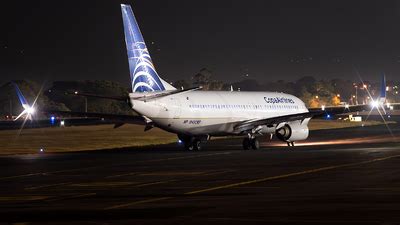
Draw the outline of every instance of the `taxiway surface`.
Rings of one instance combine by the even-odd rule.
[[[259,224],[263,223],[284,224],[394,224],[400,223],[400,131],[398,124],[391,124],[392,137],[385,126],[316,131],[311,133],[310,140],[293,148],[285,146],[277,142],[263,142],[261,151],[241,151],[241,139],[211,141],[201,152],[187,152],[174,145],[158,146],[143,148],[56,154],[19,155],[0,157],[0,221],[5,223],[48,224],[174,224]]]

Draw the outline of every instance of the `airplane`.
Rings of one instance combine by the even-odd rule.
[[[102,118],[115,122],[115,128],[127,123],[145,125],[145,131],[157,127],[169,132],[177,134],[178,138],[184,144],[185,150],[202,150],[202,143],[213,137],[222,136],[244,136],[242,145],[245,150],[252,149],[256,150],[260,148],[258,137],[265,135],[276,136],[279,140],[286,142],[288,146],[294,146],[295,142],[308,139],[309,133],[308,123],[313,117],[365,110],[367,105],[343,106],[316,108],[311,109],[307,108],[304,102],[297,97],[289,94],[273,92],[202,91],[200,87],[183,90],[178,90],[159,76],[156,70],[130,5],[121,4],[121,9],[128,59],[132,92],[127,96],[116,97],[96,95],[74,92],[78,95],[125,101],[138,116],[58,111],[47,111],[47,113],[66,115]],[[27,104],[26,113],[30,114],[33,109]],[[385,96],[383,95],[380,101],[384,101]]]
[[[18,84],[16,84],[12,82],[16,90],[17,95],[20,102],[24,110],[13,120],[15,121],[24,116],[28,119],[31,120],[34,118],[32,117],[35,112],[35,110],[34,106],[36,101],[30,106],[28,102],[17,85]]]

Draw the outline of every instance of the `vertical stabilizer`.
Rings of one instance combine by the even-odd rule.
[[[12,82],[13,85],[16,91],[18,98],[20,102],[23,107],[24,108],[29,107],[29,105],[25,97],[24,96],[16,83]]]
[[[121,4],[121,8],[124,28],[125,38],[128,56],[132,91],[135,92],[150,92],[172,90],[176,89],[170,85],[159,77],[156,71],[151,58],[132,10],[130,5]]]
[[[380,103],[385,103],[386,99],[386,86],[387,88],[386,82],[386,78],[384,73],[382,73],[381,83],[380,92],[380,97],[379,99]]]

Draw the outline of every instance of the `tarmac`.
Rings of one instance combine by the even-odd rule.
[[[71,153],[16,155],[0,157],[0,223],[11,224],[232,224],[400,224],[400,126],[392,123],[389,127],[378,126],[316,131],[310,132],[310,139],[289,148],[283,143],[262,138],[262,148],[258,151],[241,149],[241,139],[217,139],[206,144],[201,152],[186,152],[178,144],[146,147]]]

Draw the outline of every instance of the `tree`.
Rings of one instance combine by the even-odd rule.
[[[178,80],[174,82],[173,85],[175,88],[180,89],[186,89],[190,88],[190,85],[184,80]]]
[[[203,90],[208,90],[208,87],[212,73],[211,71],[205,68],[202,68],[199,73],[196,74],[193,78],[193,86],[202,86],[203,88]]]

